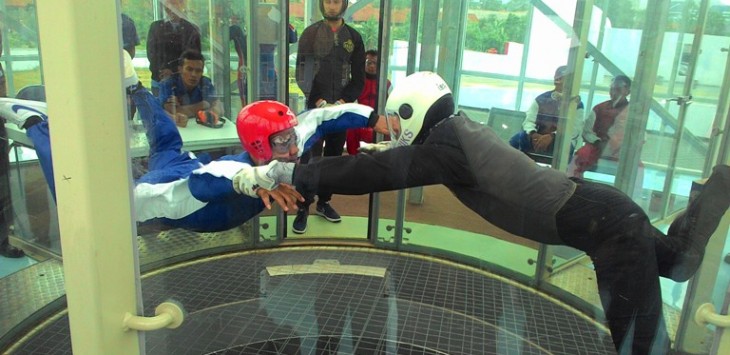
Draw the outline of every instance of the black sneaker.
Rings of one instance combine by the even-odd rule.
[[[670,226],[666,236],[674,238],[681,238],[686,241],[683,250],[677,250],[677,259],[673,263],[672,279],[679,282],[683,282],[692,277],[703,261],[706,247],[711,237],[717,228],[723,216],[730,206],[730,167],[723,165],[715,166],[712,174],[696,197],[691,200],[686,210],[680,213]]]
[[[316,209],[316,213],[331,222],[336,223],[341,221],[341,217],[331,206],[328,201],[325,203],[317,203]]]
[[[24,251],[20,249],[10,245],[7,240],[6,240],[1,243],[0,244],[0,256],[2,256],[8,258],[19,258],[25,256],[25,255]]]
[[[302,234],[306,232],[307,226],[307,221],[309,213],[308,208],[299,208],[299,209],[293,223],[292,227],[292,231],[297,234]]]
[[[699,249],[704,249],[710,238],[717,228],[723,216],[730,206],[730,166],[724,165],[719,165],[713,168],[713,172],[704,185],[700,193],[689,205],[686,211],[690,229],[690,237]]]

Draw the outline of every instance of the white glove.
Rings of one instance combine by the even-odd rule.
[[[383,141],[376,143],[366,143],[362,145],[358,149],[359,152],[370,154],[381,152],[388,150],[392,147],[391,141]]]
[[[234,190],[240,194],[244,194],[251,197],[258,197],[255,190],[262,188],[269,190],[274,190],[282,182],[287,183],[291,183],[294,165],[294,163],[283,163],[275,160],[264,166],[250,167],[243,168],[235,174],[232,181]]]
[[[251,197],[258,197],[255,191],[259,188],[262,188],[272,190],[278,185],[273,179],[269,178],[266,174],[277,161],[273,161],[267,165],[255,167],[245,167],[235,174],[232,181],[234,190],[240,194],[244,194]]]

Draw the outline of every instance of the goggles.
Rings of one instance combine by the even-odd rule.
[[[271,138],[270,143],[272,151],[277,154],[284,154],[288,153],[291,145],[297,145],[298,141],[298,136],[295,130],[291,130],[288,134],[284,135],[279,135]]]

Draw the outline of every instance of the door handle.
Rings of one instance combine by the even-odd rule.
[[[687,96],[678,96],[674,98],[667,99],[666,101],[669,102],[673,101],[677,102],[678,105],[688,105],[692,103],[693,98],[692,94]]]
[[[173,301],[166,301],[157,306],[155,310],[155,317],[136,316],[128,312],[124,315],[123,326],[125,331],[132,329],[142,331],[157,330],[165,328],[173,329],[179,327],[183,322],[185,315],[185,311],[180,303]]]
[[[726,328],[730,327],[730,315],[725,315],[717,314],[714,307],[711,303],[703,303],[697,310],[695,314],[695,323],[701,326],[706,326],[704,325],[711,324],[720,327]]]

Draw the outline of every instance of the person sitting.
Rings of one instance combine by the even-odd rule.
[[[146,44],[146,54],[149,61],[149,66],[152,92],[155,96],[159,95],[159,84],[174,72],[178,66],[178,57],[186,50],[202,51],[201,42],[201,34],[199,28],[186,18],[186,0],[161,0],[166,18],[151,22],[149,29]]]
[[[253,187],[242,191],[235,182],[255,165],[264,165],[274,161],[295,162],[315,142],[325,134],[363,126],[374,126],[377,132],[387,132],[387,126],[372,108],[363,105],[351,104],[311,111],[295,116],[287,106],[275,101],[260,101],[252,103],[242,109],[237,118],[237,130],[245,152],[223,156],[211,162],[201,161],[195,154],[182,150],[183,143],[178,129],[155,97],[137,80],[129,55],[125,55],[125,84],[128,94],[134,102],[144,125],[150,147],[148,172],[135,181],[133,196],[137,222],[141,224],[158,224],[200,232],[214,232],[227,230],[245,222],[267,208],[271,208],[270,197],[285,210],[296,209],[296,201],[303,201],[302,196],[289,186],[284,185],[270,191]],[[55,200],[56,194],[52,163],[49,124],[45,102],[0,98],[0,117],[24,130],[32,142],[51,193]]]
[[[569,167],[568,171],[571,176],[582,178],[585,171],[594,168],[601,157],[607,157],[614,160],[618,159],[628,115],[628,108],[629,102],[627,98],[630,93],[631,81],[626,75],[618,75],[612,79],[609,91],[610,99],[594,106],[586,118],[582,135],[585,145],[577,150],[574,158]]]
[[[568,71],[567,66],[560,66],[554,73],[554,89],[543,93],[535,98],[527,112],[522,131],[514,135],[509,141],[510,145],[529,155],[535,153],[552,157],[559,119],[565,119],[566,115],[560,111],[564,81],[563,80]],[[572,142],[569,156],[572,156],[575,144],[582,121],[584,107],[580,97],[576,95],[577,110],[573,133],[571,137]]]
[[[179,60],[178,72],[163,80],[160,84],[159,100],[164,106],[165,110],[172,115],[177,125],[184,128],[187,124],[188,118],[201,116],[208,117],[211,113],[215,115],[214,120],[222,115],[223,111],[222,104],[216,95],[216,91],[210,79],[203,75],[204,65],[204,57],[200,52],[190,50],[183,52]],[[217,120],[211,123],[216,124]]]

